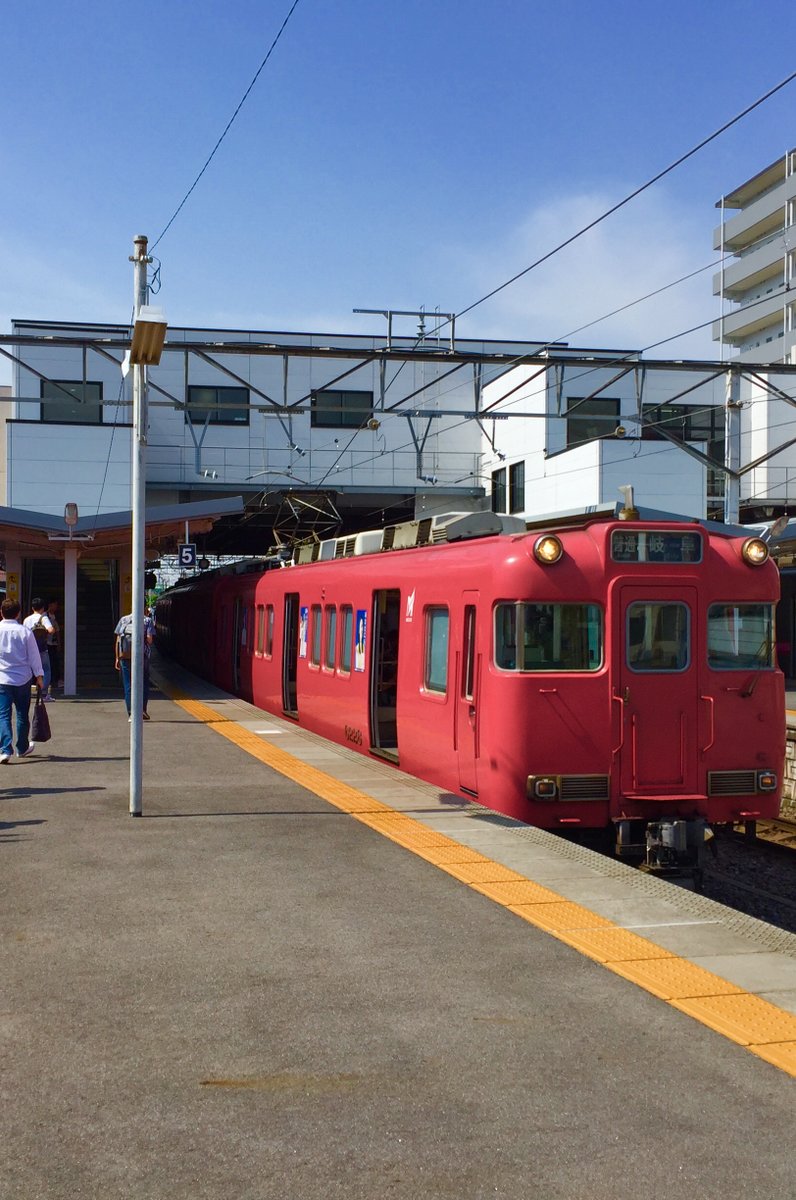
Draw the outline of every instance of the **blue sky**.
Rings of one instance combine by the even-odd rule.
[[[172,325],[381,333],[380,318],[352,315],[354,307],[461,311],[639,186],[791,73],[794,18],[780,9],[737,2],[616,3],[447,0],[300,0],[279,44],[203,178],[154,252],[162,262],[160,296]],[[0,329],[8,331],[11,317],[127,322],[132,302],[131,244],[137,232],[156,240],[192,183],[250,82],[290,7],[290,0],[141,0],[135,5],[37,0],[4,13]],[[796,81],[568,250],[461,319],[461,336],[554,339],[716,260],[711,247],[718,197],[796,145]],[[685,284],[570,337],[572,345],[642,348],[719,314],[709,269]],[[719,357],[707,331],[654,351],[662,356]]]

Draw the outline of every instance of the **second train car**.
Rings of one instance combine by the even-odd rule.
[[[632,505],[526,523],[493,514],[451,514],[303,547],[289,565],[278,556],[225,568],[182,582],[162,595],[155,609],[159,645],[186,667],[258,706],[361,753],[386,759],[414,776],[546,830],[601,829],[612,831],[619,854],[643,856],[651,870],[698,870],[708,825],[777,816],[785,750],[784,679],[775,662],[774,613],[780,581],[764,540],[735,527],[636,510]]]

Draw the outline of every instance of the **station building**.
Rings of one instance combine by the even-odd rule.
[[[616,501],[621,486],[632,484],[637,504],[662,511],[721,518],[724,502],[725,421],[729,371],[721,364],[649,362],[632,350],[595,350],[532,342],[460,339],[440,321],[398,337],[387,313],[387,333],[367,335],[169,328],[161,364],[149,370],[146,461],[147,555],[151,562],[175,553],[179,543],[195,543],[199,557],[263,555],[277,544],[363,530],[425,516],[490,508],[524,517]],[[121,371],[131,335],[128,326],[17,319],[4,343],[14,362],[13,384],[0,428],[0,503],[5,503],[4,528],[17,530],[2,546],[10,584],[26,606],[34,593],[64,597],[78,664],[69,686],[110,681],[99,665],[120,612],[130,611],[131,464],[134,447],[131,379]],[[765,464],[742,478],[740,515],[756,521],[769,507],[766,498],[742,488],[768,478]],[[754,452],[756,431],[741,428],[741,454]],[[763,381],[744,363],[748,385],[770,390],[772,374]],[[66,508],[79,513],[77,526],[65,525]],[[796,450],[788,453],[796,476]],[[102,646],[89,654],[92,638]]]

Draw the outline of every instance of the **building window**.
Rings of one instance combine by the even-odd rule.
[[[706,453],[717,462],[724,463],[725,412],[723,406],[693,406],[677,404],[643,405],[642,440],[665,440],[665,431],[682,441],[707,442]]]
[[[567,401],[566,422],[568,449],[603,437],[613,435],[619,421],[620,403],[618,399],[595,398],[580,399],[569,397]]]
[[[249,389],[242,387],[223,387],[189,386],[185,416],[186,421],[199,425],[209,424],[214,425],[236,426],[249,424]]]
[[[361,428],[373,413],[373,393],[369,391],[352,391],[320,390],[312,393],[311,402],[311,427],[330,427]]]
[[[511,465],[509,472],[509,512],[514,513],[523,511],[525,507],[525,463],[523,461]]]
[[[507,500],[506,485],[506,477],[507,475],[505,467],[492,472],[492,511],[498,513],[504,513],[507,511],[506,504]]]
[[[427,690],[442,694],[446,694],[447,686],[449,612],[447,608],[429,608],[426,613],[426,654],[424,678],[424,685]]]
[[[662,430],[685,442],[704,442],[703,452],[716,464],[723,465],[725,454],[725,414],[723,406],[692,406],[681,404],[643,405],[641,434],[642,440],[666,440]],[[709,499],[720,500],[724,497],[725,479],[723,470],[708,467],[707,476],[707,494]]]
[[[40,390],[41,400],[41,421],[51,423],[73,423],[102,424],[102,384],[97,382],[77,382],[65,380],[55,381],[42,380]]]

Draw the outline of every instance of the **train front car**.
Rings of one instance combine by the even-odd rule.
[[[698,873],[710,825],[777,816],[785,752],[784,679],[774,660],[774,613],[780,578],[763,541],[719,524],[675,520],[585,520],[578,528],[551,528],[526,538],[526,590],[495,604],[494,668],[508,701],[502,707],[522,755],[505,748],[501,768],[519,784],[526,771],[527,821],[548,828],[614,826],[619,855],[643,860],[648,870]]]

